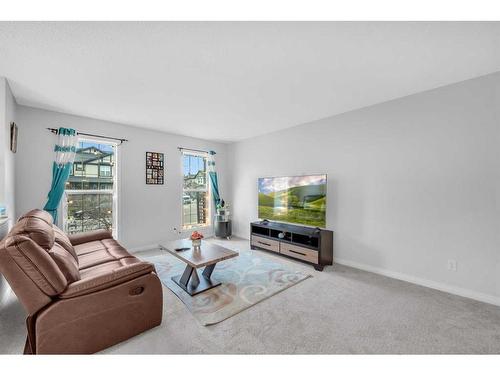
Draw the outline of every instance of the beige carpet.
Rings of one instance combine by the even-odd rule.
[[[258,251],[262,255],[300,271],[309,272],[313,277],[246,310],[218,324],[206,327],[201,325],[186,309],[184,305],[168,288],[164,287],[164,316],[162,325],[109,349],[105,353],[284,353],[500,353],[500,308],[475,301],[343,266],[326,267],[323,272],[317,272],[312,267],[271,254]],[[21,353],[24,345],[24,312],[14,297],[10,302],[0,308],[0,353]],[[249,251],[248,241],[234,239],[230,241],[220,241],[223,245],[242,251]],[[145,258],[158,255],[159,250],[141,254]]]

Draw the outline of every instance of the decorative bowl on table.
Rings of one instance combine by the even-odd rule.
[[[191,234],[190,238],[192,242],[192,246],[196,249],[200,248],[201,244],[201,240],[205,237],[200,233],[196,231],[195,231]]]

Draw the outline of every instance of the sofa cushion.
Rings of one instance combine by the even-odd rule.
[[[20,221],[25,218],[29,218],[29,217],[33,218],[35,217],[43,220],[52,225],[53,223],[53,218],[51,214],[44,210],[38,209],[34,209],[27,212],[21,216],[21,217],[17,220]]]
[[[111,238],[112,239],[106,239],[99,241],[94,241],[78,245],[75,246],[75,250],[78,256],[80,270],[97,265],[126,258],[134,257],[115,240]]]
[[[72,234],[68,236],[69,239],[73,246],[74,246],[94,241],[97,241],[109,238],[113,238],[111,231],[103,229],[99,229],[95,230]]]
[[[44,293],[49,296],[57,295],[65,289],[67,285],[67,280],[59,267],[47,250],[40,247],[37,243],[27,236],[13,236],[9,233],[4,242],[5,249],[10,256],[26,276],[30,278],[37,287]]]
[[[125,258],[118,260],[108,262],[93,266],[80,271],[81,278],[82,280],[96,277],[113,272],[113,271],[126,266],[130,266],[135,264],[144,263],[144,262],[134,257]]]
[[[20,235],[30,238],[42,248],[48,251],[54,245],[55,237],[53,227],[53,221],[52,217],[48,212],[37,209],[30,211],[21,217],[15,225],[9,234],[12,236]]]
[[[55,242],[62,246],[75,260],[78,265],[78,258],[74,248],[69,239],[67,235],[58,227],[54,225],[53,226],[55,238]]]
[[[56,242],[53,247],[49,251],[49,253],[65,277],[69,284],[74,282],[80,280],[80,275],[77,261],[66,249]]]
[[[140,261],[134,258],[126,258],[129,259],[133,259],[133,262],[125,262],[119,261],[106,263],[106,265],[110,265],[110,263],[114,263],[114,267],[107,267],[107,271],[103,272],[95,272],[77,282],[70,284],[66,290],[60,295],[60,298],[71,298],[82,295],[99,291],[136,278],[142,275],[145,275],[155,271],[153,264],[146,262]],[[144,286],[138,287],[143,290]],[[133,288],[137,290],[137,285]],[[129,289],[129,292],[134,289]]]
[[[74,247],[76,253],[78,258],[82,257],[84,255],[98,251],[107,249],[105,247],[100,240],[98,241],[93,241],[76,245]]]

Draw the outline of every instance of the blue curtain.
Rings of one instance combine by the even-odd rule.
[[[217,173],[215,169],[215,164],[214,155],[217,154],[213,151],[209,151],[208,166],[208,170],[211,186],[211,190],[215,208],[217,209],[217,207],[219,204],[221,200],[218,185]]]
[[[58,131],[58,141],[54,148],[55,154],[55,160],[52,167],[52,181],[50,190],[48,194],[48,199],[44,207],[44,209],[52,215],[56,224],[57,219],[57,210],[65,188],[65,184],[71,171],[76,151],[76,147],[78,140],[75,129],[59,128]]]

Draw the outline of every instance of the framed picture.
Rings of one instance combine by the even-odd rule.
[[[155,152],[146,152],[146,184],[160,185],[164,185],[164,154]]]
[[[18,128],[17,126],[13,121],[10,125],[10,150],[14,153],[18,152],[17,151],[17,142]]]

